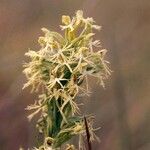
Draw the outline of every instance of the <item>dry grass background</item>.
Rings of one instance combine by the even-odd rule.
[[[150,150],[150,144],[150,87],[150,30],[150,0],[73,0],[19,0],[0,0],[0,150],[17,150],[20,145],[26,148],[31,147],[36,143],[37,134],[34,130],[34,121],[29,124],[26,118],[27,113],[24,109],[28,104],[33,102],[35,96],[29,94],[29,90],[22,91],[22,86],[25,81],[25,78],[22,74],[22,64],[25,59],[24,54],[29,47],[34,49],[38,48],[37,43],[37,39],[41,32],[41,27],[46,27],[58,31],[61,17],[62,14],[68,14],[72,15],[77,9],[83,9],[86,16],[92,16],[102,27],[101,32],[97,33],[97,38],[101,39],[102,45],[109,50],[108,54],[108,58],[111,63],[111,67],[113,71],[111,78],[107,81],[105,90],[98,86],[92,78],[90,82],[92,94],[91,97],[85,98],[85,108],[82,112],[88,112],[96,115],[96,125],[101,126],[101,130],[97,131],[101,140],[100,144],[94,143],[93,150]]]

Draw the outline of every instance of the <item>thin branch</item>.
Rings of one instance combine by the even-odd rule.
[[[84,115],[84,120],[86,132],[87,140],[88,150],[92,150],[92,148],[90,140],[90,136],[89,129],[86,117]]]

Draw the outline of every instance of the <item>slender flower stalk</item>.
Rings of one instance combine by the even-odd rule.
[[[80,114],[79,103],[77,100],[77,96],[79,96],[79,92],[83,95],[89,95],[88,82],[88,77],[93,76],[99,79],[101,85],[104,86],[104,80],[110,75],[110,71],[107,66],[107,62],[104,58],[106,51],[105,49],[101,49],[100,41],[93,38],[95,34],[93,32],[94,29],[99,30],[100,26],[93,24],[96,22],[91,18],[83,18],[83,12],[79,10],[72,19],[68,16],[62,16],[62,25],[59,25],[64,32],[64,36],[56,32],[43,28],[42,29],[44,36],[39,37],[38,41],[41,47],[39,51],[30,50],[24,55],[30,57],[31,61],[24,64],[24,72],[27,78],[27,82],[23,88],[30,86],[32,87],[31,92],[39,92],[39,97],[34,104],[28,106],[26,109],[32,112],[28,117],[30,121],[35,115],[39,115],[39,118],[37,122],[37,127],[39,131],[44,136],[43,143],[39,148],[33,148],[36,150],[59,150],[63,145],[66,150],[74,150],[76,149],[74,145],[65,145],[74,135],[79,135],[79,150],[83,149],[83,145],[81,141],[82,137],[86,136],[88,126],[88,137],[91,142],[95,137],[94,130],[92,126],[93,122],[92,116],[86,117],[86,119]],[[99,51],[95,51],[96,48]],[[85,124],[85,119],[86,121],[86,127]]]

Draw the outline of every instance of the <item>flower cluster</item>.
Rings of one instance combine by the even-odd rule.
[[[68,16],[62,16],[62,21],[63,25],[60,26],[63,31],[64,29],[65,35],[63,36],[56,32],[51,31],[45,28],[41,28],[44,33],[44,36],[40,37],[38,41],[41,47],[42,48],[38,51],[29,50],[25,55],[31,58],[30,62],[24,64],[24,72],[28,80],[24,87],[32,86],[32,91],[39,91],[40,95],[38,100],[34,104],[27,107],[27,110],[32,110],[33,112],[27,117],[31,120],[37,113],[40,113],[40,118],[37,123],[38,130],[45,135],[45,141],[50,140],[51,138],[50,146],[53,150],[59,147],[67,141],[74,135],[80,134],[84,134],[85,132],[83,117],[76,116],[76,113],[80,111],[76,101],[76,98],[79,93],[79,91],[84,94],[88,94],[88,87],[87,76],[93,76],[98,78],[102,86],[104,86],[103,80],[107,78],[110,74],[110,70],[107,66],[107,62],[104,58],[106,51],[105,49],[101,49],[100,40],[93,40],[94,32],[93,34],[93,29],[99,30],[101,26],[97,26],[92,18],[83,18],[83,12],[79,10],[76,14],[72,19]],[[42,146],[44,150],[48,150],[43,144]],[[85,82],[86,88],[81,87]],[[101,50],[96,51],[92,50],[96,48]],[[93,130],[91,126],[91,131]]]

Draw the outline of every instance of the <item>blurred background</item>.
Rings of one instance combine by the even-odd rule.
[[[150,150],[150,64],[150,0],[66,0],[0,0],[0,150],[16,150],[21,146],[26,149],[35,146],[38,135],[34,128],[36,119],[29,123],[26,117],[28,113],[25,111],[25,107],[36,99],[35,95],[29,93],[31,89],[22,90],[23,83],[25,83],[25,77],[22,73],[23,68],[22,67],[23,61],[26,60],[24,53],[30,48],[36,50],[39,48],[37,41],[38,38],[42,33],[40,29],[46,27],[52,30],[60,31],[59,25],[61,21],[62,14],[73,15],[76,10],[80,9],[84,10],[85,16],[93,17],[96,21],[96,23],[102,26],[102,31],[97,33],[96,38],[100,39],[103,47],[104,48],[108,49],[107,59],[111,62],[112,76],[106,82],[106,89],[104,89],[97,84],[95,79],[90,79],[90,86],[92,93],[90,97],[86,97],[83,113],[90,113],[96,115],[95,126],[102,128],[96,132],[102,142],[98,143],[93,143],[93,150]]]

